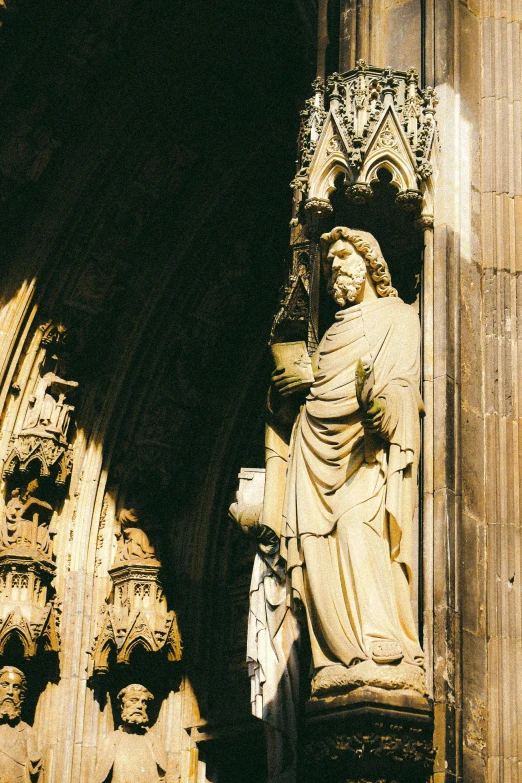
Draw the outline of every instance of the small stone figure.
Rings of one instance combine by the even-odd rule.
[[[41,779],[42,763],[41,757],[37,750],[31,727],[20,719],[22,705],[27,687],[26,678],[20,670],[11,666],[4,666],[0,671],[0,783],[35,783]]]
[[[167,759],[165,751],[155,734],[148,729],[147,702],[155,697],[143,686],[139,684],[131,684],[119,692],[118,699],[121,709],[122,725],[104,740],[94,777],[94,783],[160,783],[166,779]]]
[[[36,548],[43,555],[50,559],[52,554],[51,549],[51,537],[54,532],[49,526],[53,510],[51,504],[37,498],[34,493],[38,490],[38,479],[33,479],[25,489],[18,488],[13,490],[10,499],[5,508],[2,524],[0,545],[5,548]]]
[[[79,386],[77,382],[64,379],[58,373],[58,362],[55,372],[49,371],[39,378],[34,394],[30,398],[30,406],[25,417],[22,434],[34,434],[43,437],[51,437],[63,443],[67,443],[67,435],[71,413],[75,408],[65,402],[66,396]]]
[[[150,561],[156,561],[155,550],[151,544],[147,535],[139,526],[139,517],[135,510],[131,509],[122,509],[119,516],[120,529],[117,534],[118,542],[118,546],[116,560],[118,562],[141,561],[145,560]]]

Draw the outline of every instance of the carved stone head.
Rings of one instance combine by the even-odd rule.
[[[27,688],[27,684],[25,676],[18,668],[11,666],[4,666],[0,671],[0,720],[5,720],[12,721],[20,718],[21,710]]]
[[[121,716],[122,722],[128,726],[140,727],[144,727],[148,724],[149,720],[147,712],[147,702],[154,698],[152,694],[143,686],[139,684],[131,684],[121,690],[118,695],[118,700],[121,707]]]
[[[119,519],[122,530],[123,529],[139,527],[140,521],[138,513],[135,508],[123,508],[119,514]]]
[[[343,307],[352,302],[358,301],[358,296],[368,278],[378,297],[397,296],[397,291],[392,287],[390,273],[377,241],[370,233],[343,227],[336,227],[330,232],[321,236],[321,243],[323,270],[327,280],[328,289],[338,304]]]
[[[39,487],[39,483],[37,479],[34,479],[28,483],[26,490],[25,495],[29,497],[33,495],[37,491]]]

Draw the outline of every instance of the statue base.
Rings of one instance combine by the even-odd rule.
[[[422,696],[426,694],[425,672],[421,667],[412,665],[402,661],[396,664],[379,664],[370,659],[348,667],[339,664],[320,669],[313,679],[311,689],[313,699],[323,698],[328,696],[341,695],[360,687],[374,687],[387,690],[395,690],[414,691]]]
[[[344,695],[310,699],[305,706],[306,722],[303,746],[303,770],[299,779],[311,783],[427,783],[431,775],[434,755],[433,740],[432,704],[426,697],[413,690],[386,690],[382,688],[367,686],[357,688]]]

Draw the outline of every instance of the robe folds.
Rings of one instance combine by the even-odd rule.
[[[128,733],[121,727],[108,735],[104,740],[97,763],[94,775],[94,783],[104,783],[109,780],[113,783],[160,783],[165,780],[165,773],[167,769],[167,757],[161,743],[156,736],[153,730],[142,734],[136,733]]]
[[[393,296],[351,306],[338,312],[335,321],[322,338],[316,357],[315,379],[294,426],[291,441],[282,526],[281,553],[285,558],[292,591],[306,606],[315,669],[341,662],[345,666],[372,658],[372,645],[391,641],[399,644],[406,662],[422,666],[423,658],[410,601],[412,527],[417,495],[417,473],[420,445],[420,325],[414,309]],[[356,395],[355,378],[358,359],[373,365],[375,382],[372,397],[383,403],[385,412],[380,435],[365,432]]]
[[[14,727],[6,723],[0,724],[0,783],[33,783],[41,778],[42,766],[42,758],[37,748],[33,731],[31,727],[23,721],[19,721]]]

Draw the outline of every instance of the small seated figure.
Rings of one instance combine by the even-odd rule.
[[[147,560],[155,560],[155,550],[144,530],[139,527],[139,517],[135,509],[122,509],[119,515],[119,520],[120,528],[116,535],[118,539],[118,546],[116,560],[118,562],[140,561]]]
[[[34,494],[38,488],[38,482],[35,478],[23,489],[17,488],[12,491],[11,498],[5,507],[0,539],[1,546],[5,548],[15,547],[30,548],[36,548],[46,557],[51,558],[51,537],[54,532],[49,526],[53,510],[52,506],[45,501],[38,499]]]
[[[25,676],[20,670],[12,666],[4,666],[0,671],[0,783],[36,783],[41,779],[42,765],[42,759],[37,749],[31,727],[20,719],[22,706],[27,688],[27,684]]]
[[[153,731],[149,731],[148,725],[147,702],[155,697],[143,686],[139,684],[131,684],[120,691],[117,698],[121,709],[122,726],[107,736],[103,744],[94,775],[94,783],[158,783],[164,781],[167,768],[167,758],[165,750]]]
[[[31,406],[27,412],[22,430],[23,434],[31,433],[54,438],[66,442],[71,413],[75,408],[66,402],[66,396],[78,387],[78,382],[64,379],[58,373],[59,368],[57,363],[56,372],[49,371],[39,379],[34,393],[29,400]]]

